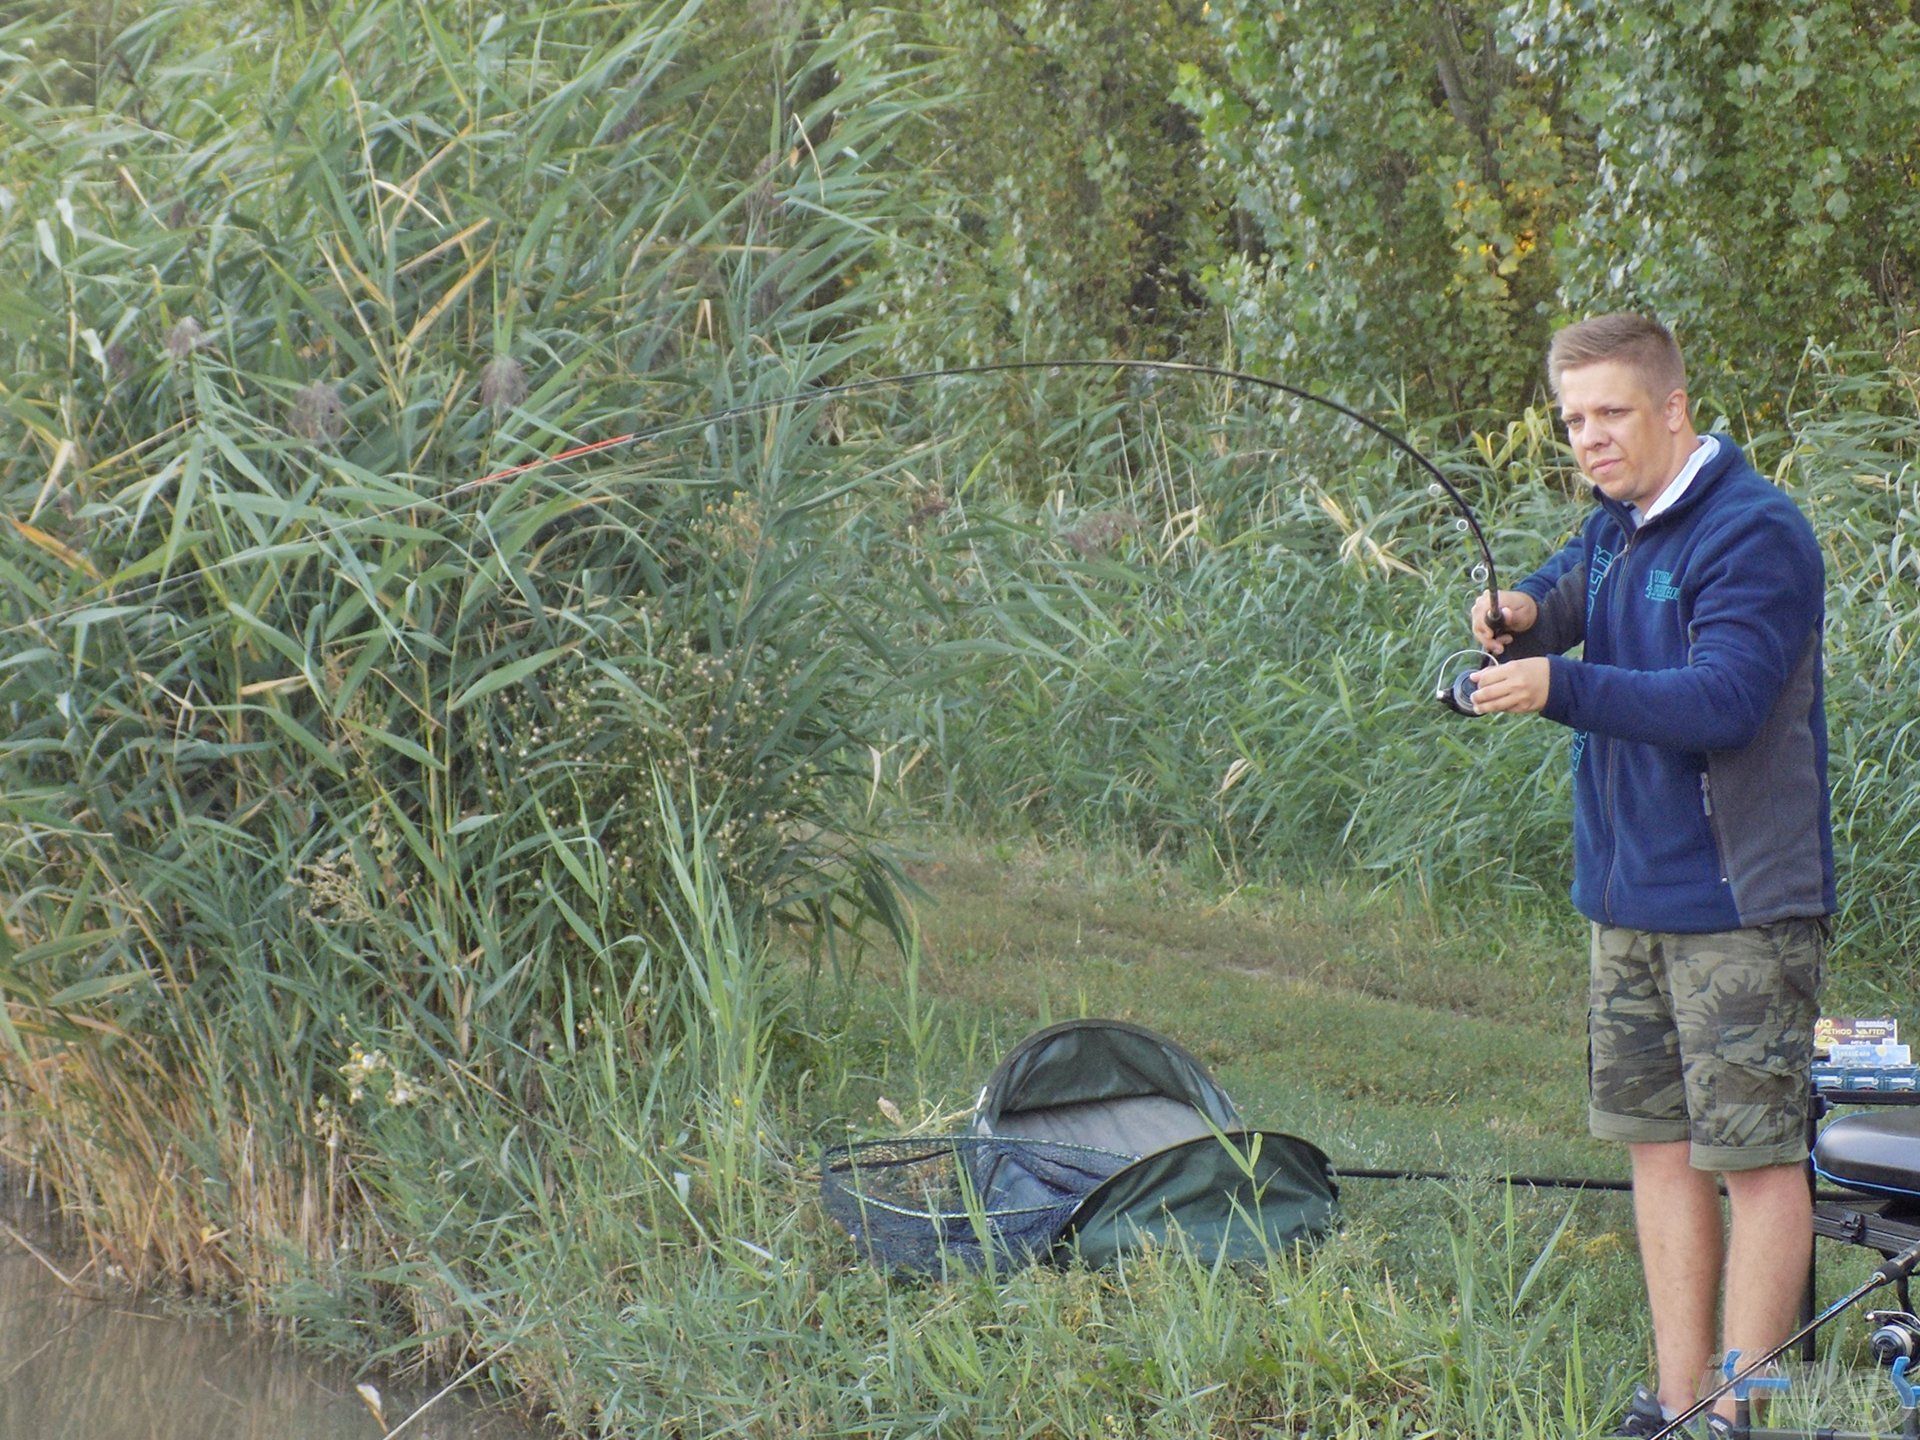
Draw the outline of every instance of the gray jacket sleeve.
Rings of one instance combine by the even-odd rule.
[[[1534,626],[1516,636],[1502,655],[1503,660],[1563,653],[1584,641],[1587,567],[1584,561],[1567,569],[1544,596],[1536,597],[1540,616]]]

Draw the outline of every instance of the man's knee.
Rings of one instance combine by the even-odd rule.
[[[1628,1142],[1627,1147],[1631,1168],[1636,1177],[1664,1177],[1695,1173],[1691,1163],[1691,1145],[1686,1139],[1668,1141],[1648,1141]]]
[[[1805,1165],[1785,1164],[1727,1172],[1723,1176],[1727,1191],[1732,1230],[1736,1245],[1758,1243],[1769,1253],[1797,1253],[1812,1243],[1812,1194]]]
[[[1783,1163],[1750,1168],[1724,1171],[1722,1175],[1731,1204],[1737,1209],[1745,1200],[1751,1199],[1765,1203],[1783,1201],[1811,1206],[1812,1197],[1807,1168],[1803,1163]]]

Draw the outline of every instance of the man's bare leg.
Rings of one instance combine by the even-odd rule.
[[[1794,1329],[1812,1247],[1812,1200],[1805,1167],[1796,1163],[1724,1174],[1732,1217],[1727,1258],[1724,1347],[1741,1350],[1743,1367],[1783,1341]],[[1716,1410],[1732,1418],[1734,1403],[1730,1396],[1717,1403]]]
[[[1722,1221],[1715,1175],[1691,1167],[1688,1141],[1630,1144],[1636,1226],[1654,1330],[1658,1397],[1663,1405],[1679,1412],[1699,1398],[1699,1385],[1714,1357],[1715,1313],[1720,1287],[1722,1263]],[[1764,1244],[1756,1225],[1752,1253],[1759,1256]],[[1742,1296],[1758,1292],[1759,1286],[1748,1284]]]

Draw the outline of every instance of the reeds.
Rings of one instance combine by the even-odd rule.
[[[866,263],[893,224],[874,169],[917,104],[877,16],[753,43],[694,3],[554,7],[471,25],[463,6],[367,2],[225,22],[189,5],[152,5],[111,42],[97,71],[31,63],[54,22],[9,24],[0,99],[16,128],[0,251],[27,284],[8,288],[5,495],[0,841],[7,1152],[51,1181],[127,1273],[252,1295],[408,1248],[381,1208],[383,1140],[406,1116],[477,1101],[543,1115],[549,1058],[611,1043],[629,1074],[681,1066],[694,1078],[748,1073],[688,1034],[682,999],[783,913],[829,929],[867,914],[899,921],[888,862],[863,839],[839,776],[864,757],[870,646],[830,605],[823,550],[802,535],[818,473],[783,469],[777,417],[631,470],[474,480],[620,415],[660,421],[708,408],[718,382],[778,391],[831,367],[872,310]],[[688,949],[675,941],[688,888],[739,928]],[[413,1298],[424,1331],[463,1348],[448,1302]]]

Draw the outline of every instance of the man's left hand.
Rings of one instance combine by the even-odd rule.
[[[1545,657],[1531,657],[1484,668],[1474,673],[1473,702],[1478,713],[1537,713],[1543,709],[1549,697],[1551,673],[1550,660]]]

